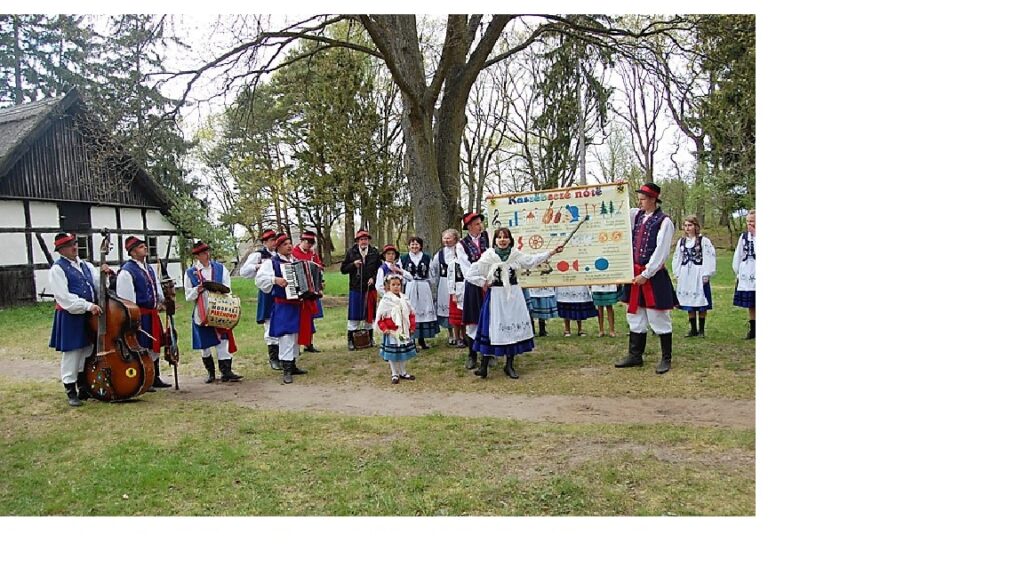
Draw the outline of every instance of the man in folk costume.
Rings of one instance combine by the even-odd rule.
[[[370,243],[373,237],[365,230],[360,229],[355,236],[357,244],[348,250],[340,268],[341,272],[349,275],[348,334],[348,350],[354,350],[353,331],[368,328],[375,318],[377,291],[374,285],[379,267],[382,261],[380,253]]]
[[[307,230],[302,233],[300,237],[300,242],[298,246],[293,248],[292,255],[297,260],[309,261],[319,266],[323,271],[323,261],[313,248],[316,241],[316,233]],[[313,316],[314,319],[323,318],[323,309],[321,300],[318,297],[315,301],[316,310]],[[315,348],[311,340],[309,345],[304,347],[304,352],[318,353],[321,351]],[[322,290],[320,294],[322,297]]]
[[[296,361],[300,353],[299,346],[310,344],[314,329],[312,318],[315,308],[309,300],[303,299],[288,300],[285,288],[289,283],[284,276],[283,267],[297,261],[292,255],[292,244],[287,234],[279,233],[276,242],[276,253],[272,259],[263,263],[256,277],[256,285],[261,291],[272,294],[274,298],[274,308],[270,322],[270,335],[279,339],[280,351],[279,356],[283,369],[283,383],[287,384],[293,381],[292,376],[308,373],[297,367]]]
[[[164,295],[157,275],[154,268],[146,262],[149,252],[147,243],[135,236],[129,236],[123,244],[129,258],[119,269],[116,284],[116,295],[121,299],[135,303],[140,308],[141,318],[137,338],[140,347],[148,349],[155,366],[155,376],[152,388],[166,388],[171,386],[161,380],[159,367],[160,351],[162,345],[163,329],[159,314],[164,308]]]
[[[483,229],[483,216],[475,212],[471,211],[462,216],[463,229],[467,231],[467,235],[456,245],[457,262],[464,274],[475,263],[490,246],[487,233]],[[462,316],[463,323],[466,327],[466,343],[468,354],[465,369],[472,369],[477,367],[477,354],[473,346],[473,341],[476,337],[481,307],[484,296],[484,290],[480,287],[466,282],[464,289]]]
[[[195,306],[192,318],[192,349],[202,350],[202,360],[208,374],[207,383],[215,382],[216,374],[212,352],[217,350],[217,363],[220,369],[222,382],[237,382],[243,378],[232,371],[232,358],[237,349],[232,330],[227,330],[199,325],[199,306]],[[231,282],[230,275],[222,264],[211,259],[210,246],[201,240],[196,242],[191,251],[196,261],[194,265],[188,268],[183,282],[186,300],[196,303],[205,290],[204,283],[210,281],[222,284],[230,289]]]
[[[432,338],[440,332],[433,294],[430,284],[430,270],[431,260],[430,255],[422,251],[424,243],[422,237],[414,236],[409,239],[409,252],[400,258],[401,266],[412,277],[403,288],[415,311],[417,320],[417,327],[414,335],[420,348],[425,350],[429,348],[425,338]]]
[[[73,233],[61,232],[54,237],[54,249],[59,255],[51,267],[48,278],[50,288],[55,300],[55,310],[49,347],[61,352],[60,375],[70,406],[77,407],[90,396],[84,373],[86,359],[93,352],[94,344],[89,335],[88,316],[101,314],[101,308],[97,303],[100,278],[100,272],[92,265],[78,258],[77,238]],[[109,273],[110,269],[104,263],[103,272]]]
[[[264,339],[268,348],[269,366],[274,370],[282,370],[279,358],[279,344],[278,339],[270,336],[269,331],[270,327],[269,320],[272,314],[274,301],[270,294],[258,291],[257,298],[256,323],[264,325]],[[272,258],[278,233],[271,229],[264,229],[260,236],[262,247],[250,254],[240,269],[240,276],[254,280],[256,275],[263,263],[267,262]]]
[[[646,183],[637,191],[638,208],[631,208],[634,277],[631,284],[626,285],[622,301],[627,303],[627,321],[630,329],[628,355],[614,366],[618,368],[643,365],[642,356],[646,346],[648,326],[660,337],[662,357],[654,372],[661,374],[670,370],[672,353],[672,333],[671,310],[679,304],[665,265],[673,244],[674,226],[671,220],[660,208],[660,187],[653,183]]]

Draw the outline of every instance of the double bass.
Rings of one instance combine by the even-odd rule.
[[[140,325],[141,314],[137,305],[110,294],[107,278],[100,281],[98,304],[103,312],[99,315],[89,317],[90,329],[96,333],[96,346],[93,355],[86,360],[85,378],[91,390],[92,397],[101,401],[121,401],[130,399],[148,391],[154,382],[155,367],[149,352],[138,343],[136,333]],[[110,250],[109,232],[105,227],[102,232],[101,257],[101,268],[106,262],[106,256]]]

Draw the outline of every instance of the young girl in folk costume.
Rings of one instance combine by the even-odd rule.
[[[615,328],[614,310],[613,307],[620,297],[619,285],[614,284],[606,285],[592,285],[590,288],[594,304],[598,311],[599,329],[598,337],[602,337],[607,334],[612,337],[616,337]],[[608,318],[608,331],[606,334],[604,321],[606,313]]]
[[[411,278],[405,285],[405,294],[412,304],[417,318],[416,330],[414,336],[420,348],[425,350],[429,347],[424,339],[435,337],[439,332],[434,297],[429,283],[430,255],[422,252],[423,242],[422,238],[414,236],[409,239],[409,253],[400,257],[400,263],[403,269]]]
[[[755,339],[755,297],[756,293],[755,274],[756,255],[755,250],[755,211],[751,210],[746,217],[747,230],[741,235],[739,244],[734,254],[732,266],[737,278],[737,283],[733,303],[737,306],[747,308],[749,313],[749,328],[746,339]]]
[[[239,382],[243,377],[232,372],[232,358],[237,349],[232,331],[199,325],[199,306],[195,306],[192,317],[192,349],[202,351],[202,360],[208,374],[207,383],[213,383],[217,377],[212,353],[215,348],[217,352],[217,362],[222,374],[221,382]],[[187,269],[183,283],[186,300],[196,303],[205,290],[204,283],[208,281],[219,283],[230,289],[231,283],[230,275],[222,264],[211,259],[209,245],[200,240],[192,247],[192,253],[196,261],[194,265]]]
[[[385,293],[389,291],[386,282],[387,277],[391,275],[397,275],[403,280],[403,290],[407,281],[411,281],[412,276],[403,270],[399,261],[399,254],[397,249],[394,245],[388,244],[383,247],[381,254],[383,259],[376,276],[375,285],[379,297],[382,297]]]
[[[688,312],[690,330],[686,337],[705,337],[705,326],[707,311],[712,309],[712,296],[710,278],[716,273],[716,255],[714,247],[710,239],[700,234],[701,227],[695,215],[690,215],[683,219],[684,236],[679,240],[673,253],[672,268],[676,278],[676,292],[679,302],[679,308]]]
[[[532,324],[522,288],[518,285],[517,271],[531,268],[547,260],[554,254],[562,251],[561,245],[554,250],[527,255],[514,248],[511,230],[503,227],[496,231],[494,237],[494,247],[486,250],[467,272],[466,281],[486,290],[479,317],[479,324],[473,346],[482,356],[479,368],[474,372],[479,376],[487,378],[490,359],[497,356],[506,356],[506,362],[504,370],[507,376],[514,379],[519,377],[514,367],[514,356],[534,349]]]
[[[406,363],[417,354],[413,336],[416,329],[416,316],[412,304],[401,291],[403,282],[402,275],[390,274],[384,280],[385,291],[377,307],[374,327],[382,333],[380,352],[380,356],[388,362],[391,369],[391,384],[397,384],[400,379],[415,381],[415,377],[407,372]]]
[[[464,285],[464,279],[458,265],[455,245],[458,241],[458,232],[453,229],[447,229],[442,234],[443,246],[438,251],[430,264],[430,282],[436,294],[436,314],[438,318],[438,324],[448,329],[448,346],[454,346],[461,343],[464,347],[462,339],[464,328],[461,324],[461,317],[460,300]]]
[[[532,322],[533,318],[537,320],[539,329],[536,336],[541,337],[547,336],[546,325],[546,320],[552,319],[558,317],[558,312],[557,303],[555,297],[555,289],[551,287],[535,287],[529,289],[525,295]]]
[[[577,327],[577,335],[582,337],[586,335],[582,328],[582,321],[588,318],[598,316],[589,287],[585,286],[573,286],[563,287],[555,287],[555,296],[557,304],[558,314],[564,321],[564,332],[563,336],[567,337],[571,336],[570,325],[570,320],[575,320]]]

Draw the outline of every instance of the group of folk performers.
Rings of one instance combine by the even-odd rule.
[[[690,329],[686,337],[704,337],[707,312],[712,309],[711,280],[716,271],[716,250],[693,215],[683,219],[683,236],[673,244],[674,222],[660,209],[660,186],[649,182],[636,191],[638,207],[631,209],[634,278],[630,283],[561,291],[549,288],[523,289],[518,285],[519,273],[546,261],[563,247],[530,255],[520,252],[508,227],[495,230],[493,241],[483,227],[483,216],[471,211],[462,216],[463,238],[452,228],[442,234],[443,246],[433,254],[425,253],[422,238],[410,237],[406,255],[389,243],[379,252],[366,229],[356,232],[356,245],[347,251],[340,270],[349,276],[348,349],[355,350],[354,334],[364,330],[374,347],[374,331],[380,339],[380,356],[389,362],[392,383],[414,379],[406,367],[418,350],[431,347],[426,341],[446,329],[448,345],[467,349],[465,368],[486,379],[492,362],[503,355],[507,377],[518,378],[514,357],[534,349],[534,335],[546,336],[545,320],[563,317],[566,337],[571,335],[570,320],[577,320],[577,335],[584,335],[580,321],[600,313],[600,335],[605,335],[604,316],[608,314],[610,335],[615,336],[611,303],[617,298],[627,306],[628,352],[614,367],[642,366],[649,329],[660,340],[661,358],[654,371],[662,375],[672,367],[672,309],[687,311]],[[160,349],[166,344],[160,318],[165,296],[154,267],[146,262],[149,249],[144,241],[131,235],[123,242],[128,258],[116,273],[105,264],[102,270],[79,258],[76,235],[61,231],[53,240],[58,257],[49,271],[49,281],[56,303],[50,346],[61,353],[60,378],[71,406],[78,406],[91,395],[84,376],[85,361],[95,351],[86,316],[102,314],[98,299],[101,274],[116,275],[115,296],[137,304],[142,315],[136,339],[157,365],[153,388],[170,387],[159,376]],[[303,259],[324,266],[313,248],[317,235],[306,230],[295,249],[288,235],[268,228],[260,234],[261,248],[251,254],[241,266],[240,275],[254,280],[258,289],[256,323],[263,324],[270,368],[283,371],[282,383],[291,383],[294,376],[307,373],[295,364],[302,351],[319,352],[313,345],[314,319],[324,317],[320,299],[288,300],[283,266]],[[236,347],[232,331],[201,325],[197,306],[192,313],[192,348],[201,352],[208,383],[216,380],[214,350],[223,383],[242,380],[231,368]],[[748,339],[755,339],[755,212],[749,212],[732,264],[737,280],[733,305],[749,309]],[[209,244],[198,240],[191,250],[195,263],[184,271],[185,300],[197,303],[209,281],[231,288],[230,272],[211,257]],[[667,271],[669,264],[677,280],[675,289]]]

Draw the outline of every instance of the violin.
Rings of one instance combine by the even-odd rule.
[[[147,350],[139,344],[136,335],[141,319],[141,312],[136,304],[111,295],[106,279],[101,279],[99,291],[100,315],[89,317],[90,330],[95,331],[96,344],[93,355],[85,361],[85,378],[91,389],[91,396],[101,401],[126,401],[151,389],[155,375],[155,365]],[[105,227],[102,231],[101,256],[101,269],[106,263],[106,256],[110,250],[109,231]]]

